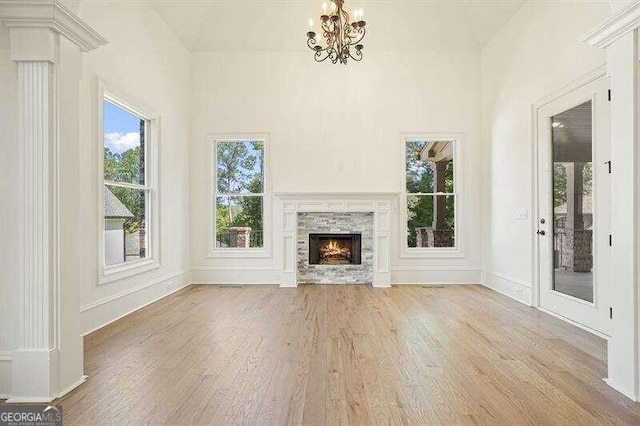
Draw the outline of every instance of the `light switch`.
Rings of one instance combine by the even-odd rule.
[[[524,220],[528,219],[528,209],[524,208],[520,208],[522,209],[517,209],[515,213],[515,219],[518,220]]]

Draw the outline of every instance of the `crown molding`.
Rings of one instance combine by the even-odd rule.
[[[583,37],[582,41],[598,48],[605,48],[618,39],[628,33],[640,27],[640,1],[629,5],[615,13],[606,20]]]
[[[11,28],[47,28],[65,37],[74,43],[84,52],[88,52],[108,43],[109,42],[71,11],[57,0],[0,0],[0,22]]]

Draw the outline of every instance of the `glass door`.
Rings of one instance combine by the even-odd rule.
[[[607,97],[608,80],[605,76],[547,103],[537,111],[538,189],[538,223],[539,295],[540,307],[567,318],[599,332],[607,334],[609,320],[607,298],[609,259],[608,255],[610,223],[609,205],[610,189],[608,168],[609,146],[608,130],[609,124],[609,103]]]

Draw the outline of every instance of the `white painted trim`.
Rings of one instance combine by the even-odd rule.
[[[10,28],[47,28],[61,34],[79,47],[83,52],[88,52],[108,43],[105,39],[58,0],[39,1],[29,0],[1,0],[0,5],[0,21]]]
[[[176,273],[168,275],[155,279],[144,284],[115,294],[110,296],[88,304],[84,305],[80,307],[80,313],[86,312],[101,306],[112,302],[157,284],[177,277],[181,275],[187,274],[191,271],[181,271]]]
[[[292,195],[288,194],[277,197],[281,200],[282,234],[282,249],[281,266],[278,283],[283,287],[295,287],[297,283],[298,270],[297,265],[297,257],[298,213],[308,212],[315,213],[347,212],[354,213],[373,213],[374,266],[372,286],[377,287],[388,287],[391,282],[390,262],[391,230],[391,214],[396,204],[395,195],[380,196],[358,193],[344,193],[340,195],[319,195],[315,193]]]
[[[399,282],[393,281],[389,287],[394,286],[424,286],[431,287],[444,286],[467,285],[482,285],[478,282],[466,281],[462,280],[453,282],[444,282],[439,280],[433,282],[429,281],[425,282]]]
[[[536,111],[553,101],[566,95],[606,75],[607,71],[606,65],[602,65],[594,69],[566,84],[560,87],[556,90],[545,96],[537,100],[532,106],[533,110]],[[536,128],[531,129],[535,132]]]
[[[531,295],[532,289],[530,285],[524,281],[511,277],[505,274],[495,272],[483,271],[481,273],[481,285],[531,307]]]
[[[160,203],[161,193],[159,181],[160,171],[159,151],[161,143],[160,134],[161,128],[160,115],[152,108],[117,89],[110,86],[103,80],[98,80],[97,112],[98,116],[97,139],[99,148],[98,155],[98,185],[97,189],[98,197],[98,284],[103,285],[159,268],[161,263],[160,242]],[[145,213],[148,226],[146,238],[149,252],[146,258],[131,262],[126,262],[115,265],[105,265],[104,244],[104,159],[104,122],[103,103],[106,100],[148,122],[145,137],[145,185],[133,185],[137,188],[147,191],[150,200]]]
[[[282,270],[277,266],[261,266],[249,265],[245,266],[233,265],[197,265],[192,267],[191,271],[196,271],[194,272],[203,271],[268,271],[272,272]]]
[[[559,319],[579,328],[606,340],[610,339],[610,336],[582,324],[562,315],[539,306],[535,307],[542,312]]]
[[[129,310],[123,314],[100,325],[95,327],[88,331],[81,334],[84,337],[92,333],[129,315],[151,304],[168,296],[193,284],[191,280],[187,280],[187,283],[171,291],[149,301],[139,306]],[[166,280],[157,280],[152,283],[134,290],[136,291],[141,290],[152,285]],[[111,300],[95,306],[92,305],[89,309],[84,309],[87,310],[93,309],[99,306],[110,302]],[[122,296],[126,296],[126,294]]]
[[[640,401],[640,396],[635,395],[631,392],[626,391],[624,388],[618,385],[612,381],[608,378],[603,378],[602,380],[610,387],[633,401],[637,402]]]
[[[56,398],[45,398],[19,397],[15,397],[9,396],[6,402],[6,403],[11,404],[42,403],[47,403],[52,401]]]
[[[200,285],[223,286],[267,286],[269,285],[273,286],[286,287],[290,286],[281,285],[276,282],[261,282],[239,281],[232,281],[234,282],[226,281],[222,282],[200,281],[195,281],[190,284],[193,285]],[[290,287],[296,287],[295,285]]]
[[[160,262],[156,259],[143,259],[134,261],[116,265],[117,266],[105,270],[103,277],[99,278],[98,285],[106,284],[151,271],[160,267]]]
[[[399,236],[397,240],[399,244],[399,258],[464,258],[464,236],[465,230],[460,228],[461,219],[464,194],[463,175],[464,164],[460,149],[466,135],[462,132],[448,132],[442,133],[425,132],[421,133],[400,133],[400,159],[399,172],[400,176],[399,209]],[[428,140],[432,141],[439,140],[452,141],[454,145],[454,180],[455,214],[454,220],[455,248],[408,248],[407,229],[407,197],[413,194],[406,193],[406,143],[411,140]]]
[[[88,377],[87,375],[82,375],[79,380],[59,393],[56,399],[60,398],[72,391],[87,381]]]
[[[272,221],[272,199],[270,177],[270,132],[248,132],[246,133],[205,133],[205,142],[209,151],[204,169],[209,171],[207,214],[207,219],[206,258],[272,258],[272,234],[273,230]],[[216,248],[216,211],[214,207],[217,194],[216,188],[217,178],[216,144],[218,140],[225,141],[246,141],[257,140],[263,142],[263,172],[263,193],[255,194],[263,197],[263,248]],[[237,194],[241,195],[252,195],[250,194]]]
[[[592,46],[598,48],[605,48],[626,34],[640,27],[640,2],[635,2],[621,9],[595,28],[582,38],[582,41],[587,43]]]
[[[447,267],[437,266],[397,266],[389,268],[392,272],[415,271],[431,271],[454,272],[475,272],[480,273],[482,269],[476,268],[472,268],[464,266],[451,266]]]

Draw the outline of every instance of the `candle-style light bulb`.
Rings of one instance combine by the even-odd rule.
[[[313,27],[314,21],[311,19],[309,19],[309,23],[308,21],[310,31],[313,31]]]
[[[337,7],[336,3],[334,2],[333,1],[331,7],[333,12],[334,11],[335,11]]]
[[[363,15],[364,13],[362,8],[360,9],[359,10],[359,20],[363,20]]]
[[[327,11],[327,3],[325,2],[322,3],[323,14],[326,15]]]

